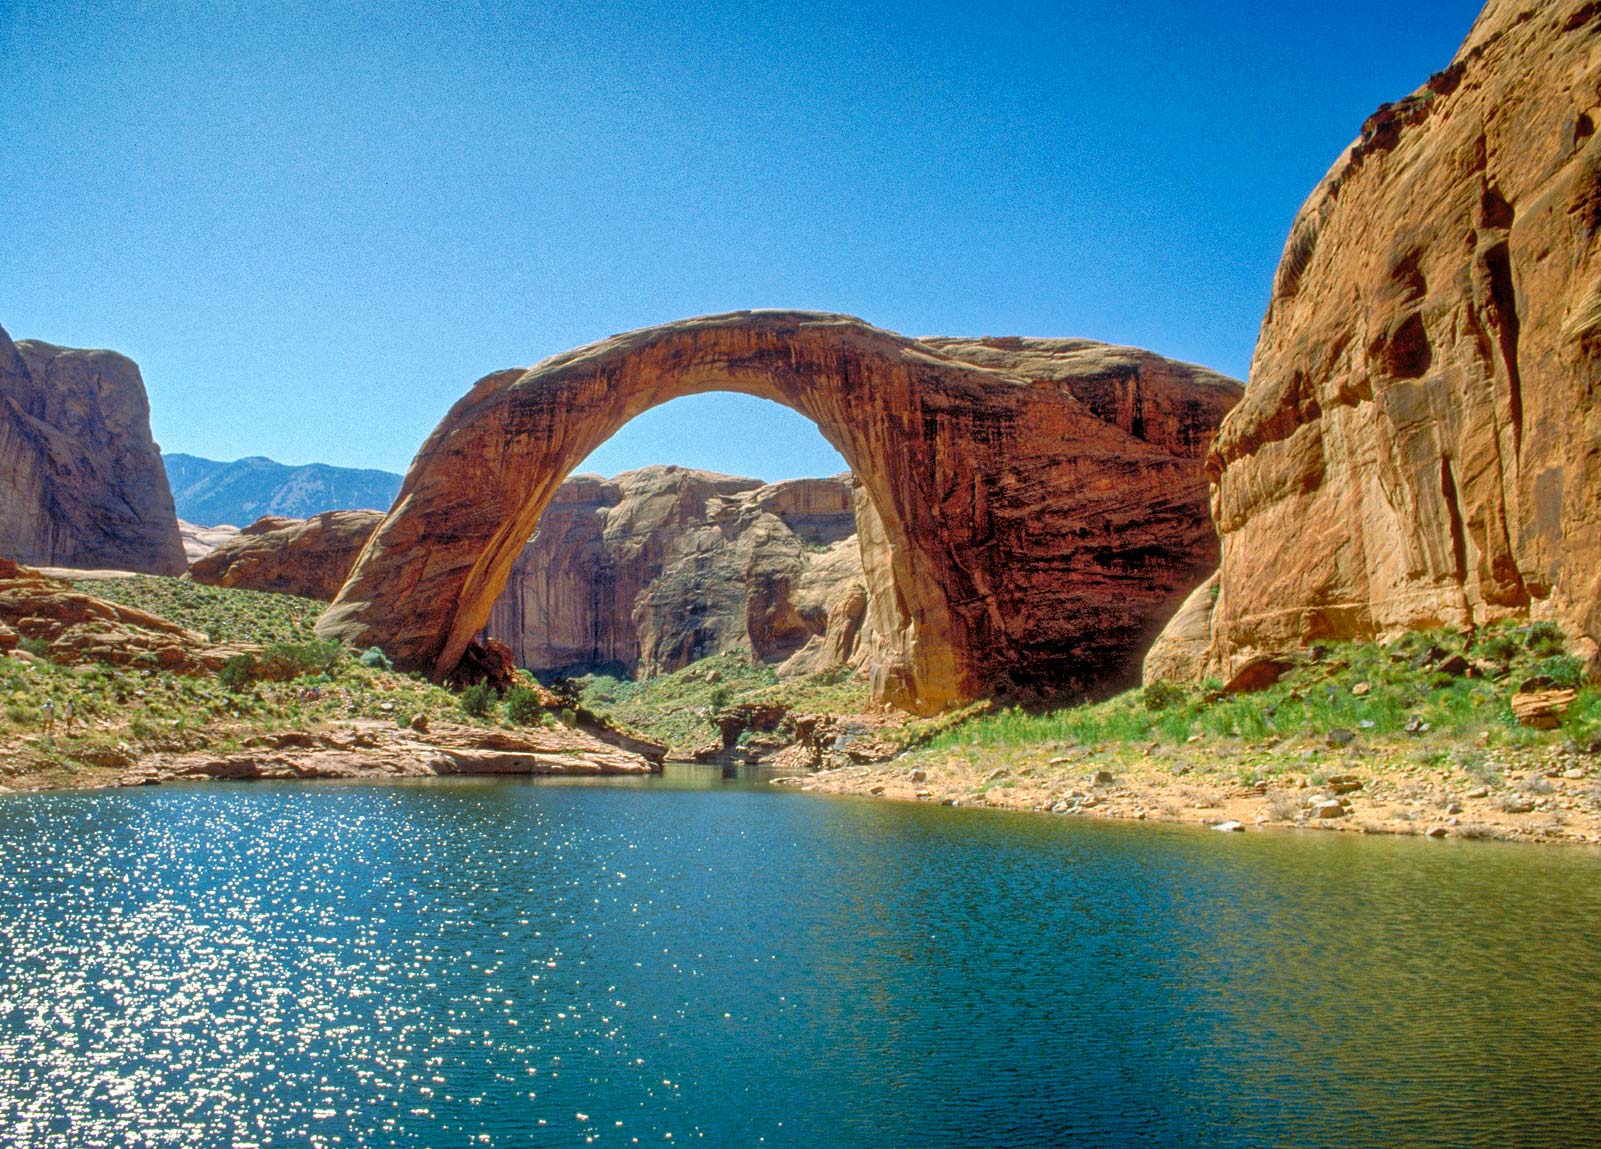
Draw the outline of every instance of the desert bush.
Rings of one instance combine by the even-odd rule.
[[[1527,649],[1532,653],[1539,656],[1548,656],[1564,654],[1565,649],[1565,640],[1559,627],[1553,622],[1537,622],[1526,628],[1524,642]]]
[[[34,638],[22,638],[18,644],[20,650],[36,657],[48,658],[50,653],[50,643],[44,639]]]
[[[226,661],[217,674],[222,685],[230,691],[238,691],[248,686],[255,676],[256,660],[253,655],[247,653],[232,657]]]
[[[492,710],[496,701],[493,688],[486,683],[478,683],[463,690],[459,698],[459,705],[463,712],[472,717],[482,718],[487,716]]]
[[[506,715],[510,720],[520,725],[538,725],[545,711],[536,692],[524,686],[515,686],[506,693],[503,702],[503,708]]]
[[[1142,699],[1147,710],[1159,712],[1183,702],[1187,697],[1188,692],[1178,684],[1162,680],[1158,680],[1143,688]]]
[[[361,653],[358,660],[362,666],[372,669],[387,671],[393,670],[392,662],[379,646],[371,646]]]
[[[298,642],[277,642],[266,646],[256,668],[257,677],[275,681],[327,673],[334,669],[342,653],[342,648],[338,642],[322,640],[311,640]]]
[[[1584,679],[1585,664],[1581,659],[1567,655],[1555,655],[1540,659],[1531,668],[1532,675],[1550,678],[1558,687],[1577,687]]]

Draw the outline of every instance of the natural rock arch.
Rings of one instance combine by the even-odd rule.
[[[739,312],[635,331],[481,380],[452,408],[415,458],[394,506],[367,546],[317,632],[361,646],[378,645],[401,665],[449,674],[479,631],[555,488],[584,458],[638,413],[680,396],[722,389],[773,399],[809,417],[858,475],[869,512],[862,533],[880,532],[888,563],[876,596],[881,632],[891,636],[873,672],[876,696],[921,711],[1014,688],[1043,692],[1093,690],[1133,680],[1148,639],[1218,557],[1199,460],[1240,386],[1210,372],[1143,352],[1077,340],[911,340],[846,316],[799,312]]]

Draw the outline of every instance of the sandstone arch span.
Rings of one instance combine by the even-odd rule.
[[[842,315],[773,311],[705,317],[631,332],[519,369],[489,374],[460,399],[419,451],[391,511],[371,539],[317,631],[359,646],[379,645],[401,665],[448,675],[476,635],[556,487],[586,456],[635,415],[675,397],[725,389],[774,400],[807,415],[845,458],[861,482],[864,533],[880,532],[887,560],[875,598],[880,631],[890,636],[873,669],[876,696],[921,711],[1009,689],[1084,691],[1135,680],[1144,646],[1188,591],[1211,571],[1218,555],[1200,460],[1240,387],[1232,380],[1144,352],[1078,340],[909,339]]]

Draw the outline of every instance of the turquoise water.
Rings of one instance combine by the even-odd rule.
[[[1601,855],[1587,852],[1319,835],[1227,834],[805,796],[712,775],[602,785],[480,781],[407,785],[226,785],[0,798],[0,1144],[11,1146],[857,1146],[1601,1145]]]

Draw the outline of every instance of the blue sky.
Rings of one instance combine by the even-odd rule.
[[[1306,194],[1378,103],[1404,95],[1448,62],[1479,9],[1461,0],[1312,3],[715,3],[372,4],[0,3],[0,215],[7,242],[0,320],[13,337],[122,350],[141,363],[163,447],[221,459],[247,455],[403,470],[423,437],[475,378],[629,328],[745,306],[845,311],[903,333],[1074,335],[1134,344],[1243,376],[1288,224]],[[596,454],[590,470],[673,462],[777,478],[843,468],[809,423],[775,405],[732,395],[679,400],[635,421]]]

